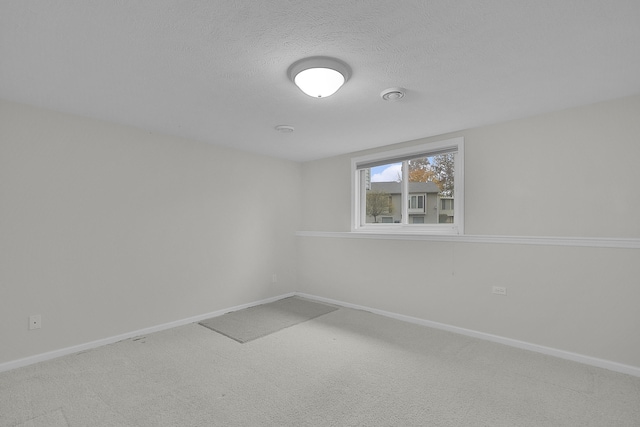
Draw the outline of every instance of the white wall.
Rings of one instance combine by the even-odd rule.
[[[295,230],[299,228],[301,177],[300,164],[226,149],[7,102],[0,102],[0,363],[113,336],[278,295],[295,290]],[[41,314],[43,325],[41,330],[27,331],[28,315]],[[272,272],[278,274],[278,283],[271,283]]]
[[[437,322],[640,368],[640,308],[640,249],[388,240],[302,236],[298,237],[299,291],[310,294]],[[465,233],[478,235],[640,238],[640,166],[640,95],[588,106],[407,143],[403,146],[459,136],[465,137]],[[350,231],[350,155],[303,164],[303,206],[302,231]],[[507,297],[490,294],[492,285],[507,286]]]
[[[348,231],[350,227],[350,155],[298,164],[0,101],[0,363],[93,341],[290,292],[298,291],[640,367],[640,309],[640,251],[631,249],[305,237],[294,237],[295,230]],[[562,112],[454,133],[427,141],[464,135],[466,143],[466,232],[473,235],[627,237],[639,238],[640,178],[640,95]],[[27,331],[29,314],[42,314],[43,329]],[[507,298],[490,294],[491,285],[507,286]],[[270,283],[273,272],[278,274],[278,283]],[[497,192],[502,204],[493,203]]]

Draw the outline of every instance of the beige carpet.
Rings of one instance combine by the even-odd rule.
[[[343,308],[241,345],[195,323],[0,374],[0,426],[279,426],[492,426],[556,426],[640,426],[640,378],[399,321],[356,310]]]

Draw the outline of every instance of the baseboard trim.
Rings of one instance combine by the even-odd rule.
[[[88,350],[128,339],[185,325],[225,314],[231,312],[271,302],[296,295],[292,292],[274,297],[215,311],[142,329],[73,346],[55,350],[7,362],[0,364],[0,372],[7,371],[79,352]]]
[[[499,336],[467,329],[432,321],[377,309],[304,293],[296,292],[295,295],[309,299],[354,309],[362,310],[394,319],[463,335],[502,344],[513,347],[536,352],[588,365],[638,377],[640,377],[640,367],[632,366],[557,349]]]
[[[289,293],[223,309],[130,332],[36,355],[0,364],[0,372],[7,371],[83,351],[89,350],[120,341],[193,323],[235,311],[275,301],[292,296],[298,296],[317,301],[369,312],[398,320],[498,343],[513,347],[536,352],[637,377],[640,377],[640,367],[622,364],[615,362],[521,341],[423,319],[350,303],[300,292],[291,292]]]

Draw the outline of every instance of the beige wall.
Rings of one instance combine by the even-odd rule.
[[[6,102],[0,104],[0,363],[93,341],[294,291],[298,291],[640,367],[640,343],[636,338],[640,325],[637,303],[640,299],[640,254],[637,249],[622,249],[308,237],[294,237],[295,230],[350,231],[350,155],[298,164]],[[464,136],[466,145],[466,233],[475,235],[626,237],[640,238],[640,193],[636,188],[640,178],[640,96],[628,98],[428,139]],[[42,314],[43,329],[27,331],[28,315]],[[508,287],[508,295],[502,298],[489,293],[492,285]],[[499,191],[503,204],[488,203]],[[271,273],[278,273],[278,283],[271,283]]]
[[[385,148],[397,148],[461,136],[465,138],[465,233],[481,235],[538,236],[640,237],[640,222],[636,219],[640,204],[640,192],[636,189],[640,176],[640,95],[555,113],[393,145]],[[304,181],[302,229],[316,231],[350,231],[350,157],[381,151],[370,150],[303,164]]]
[[[295,291],[295,234],[300,216],[300,164],[226,149],[7,102],[0,102],[0,363],[121,334]],[[28,315],[42,314],[43,329],[27,331]],[[271,283],[272,273],[278,274],[278,282]]]
[[[298,237],[299,282],[297,290],[310,294],[438,322],[619,363],[640,367],[640,340],[636,339],[640,325],[640,250],[623,249],[440,242],[310,237]],[[465,233],[476,235],[640,238],[640,192],[637,188],[640,181],[640,95],[627,98],[408,143],[400,146],[459,136],[465,137]],[[350,231],[350,155],[303,164],[303,186],[314,193],[304,192],[302,231]],[[491,295],[493,285],[507,287],[507,297]]]

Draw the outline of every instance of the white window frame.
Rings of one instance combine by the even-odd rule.
[[[464,138],[459,137],[445,140],[433,142],[351,158],[351,188],[352,200],[351,231],[365,233],[404,234],[447,234],[460,235],[464,234]],[[360,180],[362,165],[380,162],[392,163],[413,157],[423,157],[440,154],[449,151],[456,151],[454,170],[454,224],[409,224],[408,193],[408,168],[403,168],[401,207],[402,211],[402,222],[393,224],[381,223],[376,224],[366,223],[362,210],[365,202],[364,183]]]
[[[408,209],[408,213],[411,214],[425,214],[427,211],[427,194],[425,193],[410,193],[408,196],[408,202],[409,204]],[[411,205],[411,199],[412,197],[416,197],[416,201],[421,198],[422,198],[422,207],[412,208]]]
[[[455,198],[447,198],[449,197],[440,199],[441,204],[440,205],[440,210],[452,210],[442,206],[445,205],[450,205],[452,204],[454,207],[455,209]],[[449,202],[449,201],[453,203],[443,203],[444,202]]]

